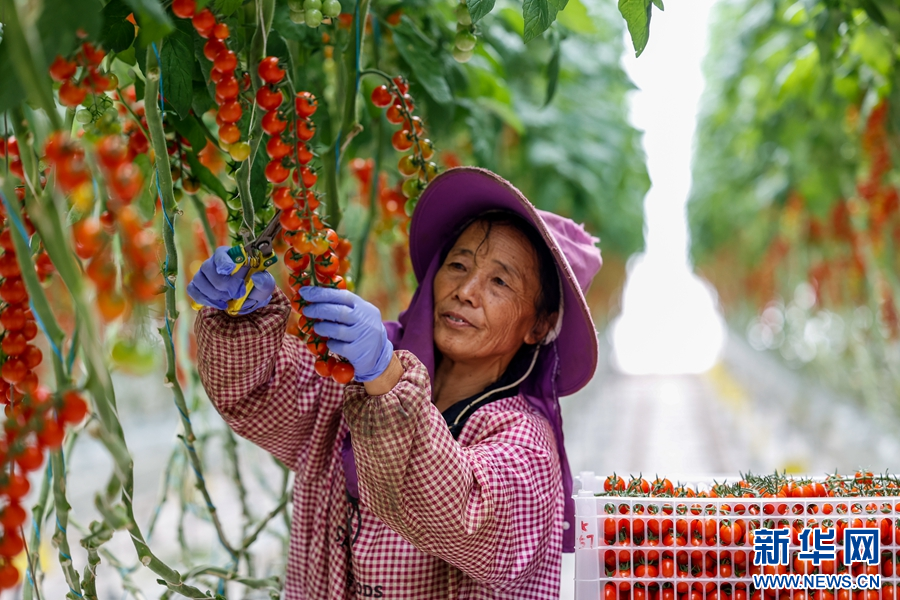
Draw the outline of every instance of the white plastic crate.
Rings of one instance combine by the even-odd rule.
[[[900,600],[900,593],[895,593],[899,582],[896,560],[900,559],[900,529],[897,519],[900,514],[900,496],[785,498],[688,498],[600,496],[605,478],[596,477],[593,472],[582,472],[579,478],[582,488],[575,497],[576,509],[575,600],[744,600],[785,598],[784,594],[769,590],[757,591],[752,584],[752,573],[799,573],[793,568],[796,554],[801,550],[794,534],[789,547],[790,567],[784,569],[753,567],[753,549],[746,532],[758,528],[808,527],[835,528],[840,521],[851,527],[879,527],[880,564],[862,571],[872,574],[874,568],[881,577],[881,587],[876,594],[852,591],[848,594],[834,592],[834,600]],[[711,530],[718,534],[722,525],[740,524],[742,531],[740,541],[716,538],[711,544],[706,538],[701,545],[693,545],[689,539],[683,546],[674,537],[667,540],[661,535],[655,544],[645,532],[690,529],[698,521],[704,534]],[[635,574],[637,563],[652,556],[657,551],[660,572]],[[821,592],[807,594],[788,592],[791,599],[831,600],[831,596]],[[712,479],[681,481],[699,491],[711,489]],[[627,558],[628,569],[606,570],[611,552],[616,565],[620,558]],[[814,569],[809,562],[797,566],[809,568],[808,573],[833,573],[828,563]],[[662,558],[672,558],[675,573],[667,576],[661,572]],[[679,561],[685,559],[690,573],[679,577]],[[605,594],[609,582],[619,590],[613,595]],[[843,550],[842,539],[835,539],[837,550]],[[842,565],[839,555],[833,566],[837,571]],[[847,572],[853,576],[861,569],[858,565]],[[628,533],[627,540],[620,540],[619,531]],[[700,592],[699,596],[690,594],[694,588]],[[736,563],[745,560],[741,570]]]

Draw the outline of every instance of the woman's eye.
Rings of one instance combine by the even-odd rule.
[[[495,283],[502,286],[506,286],[506,282],[502,279],[498,277],[495,277],[494,280]]]
[[[455,262],[451,262],[448,266],[452,269],[458,270],[466,268],[461,264],[463,263]]]

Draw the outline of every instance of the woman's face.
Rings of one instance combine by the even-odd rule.
[[[486,240],[487,224],[475,221],[460,235],[436,274],[433,283],[434,305],[434,342],[441,354],[455,362],[480,361],[510,361],[523,343],[533,344],[541,340],[550,327],[546,322],[537,323],[535,304],[540,289],[537,254],[527,238],[512,226],[494,223]]]

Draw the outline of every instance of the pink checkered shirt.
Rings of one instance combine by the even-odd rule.
[[[520,396],[497,400],[477,409],[455,441],[432,401],[428,370],[408,351],[396,351],[406,373],[392,391],[381,396],[368,396],[362,384],[340,385],[315,373],[313,356],[295,336],[285,335],[291,305],[284,293],[277,289],[269,305],[244,316],[232,317],[209,306],[201,310],[195,324],[200,378],[214,405],[235,432],[267,450],[295,471],[290,548],[286,570],[284,598],[316,600],[374,598],[403,600],[466,599],[558,600],[559,596],[563,513],[560,467],[551,428]],[[340,447],[349,426],[358,471],[360,496],[358,516],[347,497]],[[348,553],[346,534],[348,523],[355,540]]]

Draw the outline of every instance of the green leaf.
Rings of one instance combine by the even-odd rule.
[[[552,15],[551,22],[557,18],[557,13],[564,10],[567,5],[568,0],[550,0],[550,3],[552,11]]]
[[[147,154],[141,154],[136,156],[133,162],[140,170],[144,177],[145,184],[141,193],[132,203],[136,207],[138,212],[142,219],[147,220],[151,219],[155,213],[158,194],[156,186],[156,174],[151,165]]]
[[[560,12],[557,18],[557,22],[575,33],[588,34],[597,33],[598,30],[594,22],[588,13],[586,8],[581,0],[569,0],[564,11]]]
[[[524,20],[521,13],[510,7],[507,7],[500,10],[499,14],[510,28],[524,38]]]
[[[525,0],[523,4],[524,32],[523,39],[527,43],[545,31],[552,23],[555,17],[556,13],[555,5],[552,7],[549,0]]]
[[[203,149],[206,145],[207,140],[204,129],[195,116],[191,116],[182,120],[174,118],[170,118],[171,123],[176,132],[188,140],[193,150],[197,152]]]
[[[136,36],[134,25],[127,20],[128,15],[133,11],[120,0],[112,0],[101,10],[102,22],[102,31],[100,37],[100,41],[105,48],[120,53],[131,46]]]
[[[626,22],[635,50],[635,56],[638,58],[645,48],[649,39],[649,30],[652,7],[651,0],[618,0],[618,6],[619,10]]]
[[[508,104],[501,102],[494,98],[480,98],[477,103],[500,118],[503,122],[514,130],[518,135],[524,135],[526,131],[525,127],[513,108]]]
[[[46,61],[52,62],[57,55],[68,56],[76,47],[79,43],[76,32],[79,28],[84,30],[90,39],[95,39],[100,35],[102,23],[101,12],[101,3],[97,0],[68,0],[64,2],[55,2],[51,4],[45,4],[45,9],[41,14],[37,22],[37,27]]]
[[[125,64],[130,66],[134,66],[137,64],[136,57],[136,53],[133,45],[128,48],[122,51],[117,53],[115,57],[117,61],[120,61]],[[130,80],[133,78],[129,77],[128,79]],[[120,75],[120,80],[122,79]]]
[[[469,11],[473,23],[478,21],[489,13],[494,8],[495,0],[468,0],[466,5]]]
[[[214,4],[217,12],[221,13],[223,16],[228,17],[238,10],[243,5],[243,0],[215,0]]]
[[[144,44],[148,44],[152,41],[158,41],[173,31],[174,25],[159,0],[123,0],[125,4],[131,8],[140,27],[140,37]]]
[[[882,26],[887,26],[887,21],[881,9],[871,0],[860,0],[860,3],[870,19]]]
[[[9,55],[8,46],[10,45],[0,43],[0,79],[3,83],[0,87],[0,114],[19,104],[24,100],[26,96],[24,88],[19,82],[15,69]]]
[[[410,67],[415,77],[434,101],[440,104],[450,103],[453,99],[451,91],[443,72],[442,64],[436,57],[436,50],[431,41],[420,32],[408,17],[404,15],[400,23],[393,28],[394,41],[399,54]]]
[[[265,151],[264,144],[260,144],[257,151],[252,167],[250,175],[250,193],[253,203],[255,212],[261,210],[266,204],[268,183],[265,174],[265,168],[268,161],[268,157]]]
[[[190,168],[191,174],[204,185],[223,200],[231,197],[232,195],[215,175],[199,161],[197,154],[196,145],[192,149],[185,154]]]
[[[205,83],[197,81],[193,81],[192,109],[195,115],[200,115],[205,113],[216,106]]]
[[[306,41],[311,33],[309,32],[318,31],[303,24],[297,24],[290,20],[290,13],[289,8],[286,2],[277,2],[275,8],[272,29],[279,32],[282,37],[287,40],[298,41]]]
[[[179,20],[176,29],[164,42],[160,51],[161,71],[161,78],[165,100],[174,109],[181,119],[186,119],[190,113],[193,96],[192,72],[194,61],[193,43],[190,23],[185,20]]]
[[[664,9],[663,0],[652,0],[654,6],[655,5],[660,11],[664,11]]]
[[[560,38],[559,34],[554,32],[553,38],[553,53],[547,67],[547,87],[545,97],[544,106],[549,105],[555,94],[557,87],[560,69],[561,49]]]

